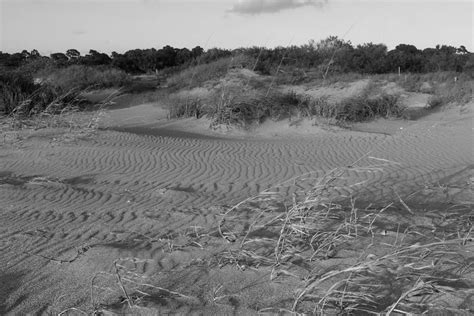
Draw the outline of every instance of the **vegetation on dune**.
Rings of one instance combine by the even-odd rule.
[[[113,68],[101,66],[95,67],[79,65],[73,65],[65,68],[61,68],[46,75],[44,81],[48,84],[58,87],[64,90],[75,89],[84,89],[92,87],[96,88],[119,87],[126,85],[131,81],[130,76],[121,70]]]
[[[307,44],[296,46],[269,48],[261,47],[239,48],[233,50],[214,48],[206,50],[198,46],[191,49],[166,46],[160,49],[134,49],[121,54],[114,52],[110,55],[93,50],[83,56],[76,49],[70,49],[63,53],[53,53],[49,57],[41,56],[36,49],[29,52],[25,50],[20,53],[9,54],[0,52],[0,67],[15,68],[40,60],[49,61],[56,67],[64,67],[70,65],[82,65],[91,66],[106,65],[121,69],[128,73],[143,73],[159,71],[174,68],[180,69],[199,64],[205,64],[223,58],[242,55],[258,60],[255,70],[264,74],[274,74],[279,65],[296,69],[319,69],[323,74],[329,71],[335,73],[346,73],[351,72],[369,74],[391,73],[398,72],[423,73],[445,71],[465,72],[474,77],[474,57],[464,46],[456,47],[444,45],[439,45],[421,50],[412,45],[401,44],[390,50],[383,44],[368,43],[354,46],[349,42],[334,36],[331,36],[318,42],[311,41]]]
[[[369,120],[378,117],[399,117],[403,115],[404,107],[399,101],[399,95],[383,93],[376,95],[371,95],[370,87],[365,89],[358,95],[348,98],[336,103],[332,103],[325,97],[314,97],[307,94],[290,91],[285,92],[278,89],[273,89],[267,84],[259,82],[264,86],[247,84],[251,80],[241,80],[236,82],[229,79],[229,82],[220,82],[218,86],[200,94],[186,93],[173,93],[162,101],[169,107],[171,117],[199,117],[206,116],[212,119],[212,126],[222,124],[246,127],[256,123],[261,123],[267,119],[278,120],[294,117],[319,117],[334,120],[338,122],[357,122]]]
[[[145,314],[160,312],[176,306],[212,307],[218,304],[223,307],[232,306],[234,313],[245,312],[304,315],[373,315],[451,313],[472,313],[472,222],[471,205],[462,204],[431,210],[428,217],[425,210],[413,209],[399,197],[399,201],[380,206],[359,204],[355,199],[337,199],[339,189],[354,187],[346,181],[356,172],[367,172],[367,167],[335,168],[320,178],[309,172],[276,185],[223,210],[219,220],[210,227],[188,228],[150,237],[151,233],[140,234],[140,238],[148,240],[169,254],[199,249],[200,257],[169,268],[162,268],[157,276],[145,275],[139,267],[152,259],[134,258],[120,258],[114,261],[110,272],[99,271],[92,277],[90,302],[94,311]],[[182,276],[193,275],[197,270],[214,276],[223,268],[242,277],[259,275],[258,282],[238,288],[222,281],[211,288],[207,286],[210,279],[192,279],[192,286]],[[262,301],[256,302],[249,298],[250,288],[267,284],[273,284],[277,290],[280,283],[290,288],[293,295],[287,292],[284,297],[265,293]],[[308,183],[312,186],[304,192],[297,190],[292,199],[284,195],[285,189],[301,186]],[[99,303],[104,294],[113,295],[116,301],[107,305]],[[388,161],[375,159],[378,167],[393,164]],[[130,231],[131,236],[137,236],[138,232]]]
[[[295,291],[294,297],[268,305],[250,306],[257,313],[288,313],[357,315],[398,313],[402,314],[447,311],[472,313],[472,228],[471,205],[457,205],[446,210],[432,210],[430,217],[413,211],[403,200],[381,207],[356,205],[354,200],[337,200],[342,189],[350,191],[364,182],[347,183],[355,173],[375,171],[391,163],[384,159],[365,157],[377,160],[377,164],[360,167],[337,168],[318,178],[309,173],[275,186],[224,210],[215,226],[205,231],[196,225],[193,231],[155,236],[140,235],[170,253],[192,247],[210,251],[182,268],[204,267],[208,271],[230,265],[243,274],[248,269],[262,272],[270,282],[288,282]],[[213,125],[224,124],[246,126],[269,119],[317,116],[341,122],[357,122],[379,117],[398,117],[403,115],[404,108],[397,93],[386,93],[369,85],[360,93],[335,102],[296,91],[280,89],[279,85],[309,82],[324,83],[351,81],[369,73],[376,79],[395,82],[407,91],[429,93],[428,107],[435,108],[452,102],[465,103],[472,100],[473,86],[472,54],[465,49],[442,46],[421,51],[410,45],[400,45],[390,52],[384,45],[367,44],[354,47],[348,42],[332,37],[320,42],[296,47],[268,49],[257,47],[232,51],[216,49],[205,51],[199,47],[192,50],[165,47],[160,50],[136,50],[110,56],[94,51],[83,57],[75,50],[53,54],[48,59],[36,52],[0,55],[3,71],[0,75],[0,107],[6,115],[23,116],[61,113],[69,108],[82,106],[81,92],[91,87],[128,86],[131,73],[166,71],[167,91],[158,97],[169,107],[171,117],[210,117]],[[101,313],[113,308],[140,313],[140,305],[157,297],[162,306],[179,299],[192,305],[226,304],[240,306],[240,293],[227,292],[225,283],[204,294],[202,289],[188,288],[159,287],[159,280],[150,281],[135,268],[148,260],[123,257],[113,262],[112,273],[98,272],[90,279],[90,302],[93,313]],[[112,306],[100,305],[96,296],[101,290],[121,299]],[[281,194],[298,188],[291,200]],[[169,271],[160,271],[160,275],[176,274],[175,266]],[[394,75],[398,69],[415,74]],[[312,187],[304,193],[300,188],[308,187],[308,182]],[[41,77],[42,83],[35,83],[35,76]],[[59,314],[80,310],[72,308]],[[78,249],[78,254],[71,263],[83,254]]]
[[[0,109],[7,115],[13,114],[23,117],[41,113],[46,111],[51,114],[58,113],[65,108],[77,107],[84,108],[87,102],[84,98],[81,98],[81,93],[90,88],[100,88],[116,86],[119,87],[129,82],[129,76],[121,70],[106,68],[74,65],[65,68],[57,69],[49,73],[44,79],[39,82],[35,82],[34,78],[28,72],[10,71],[0,74]]]
[[[52,114],[60,112],[64,108],[78,103],[78,90],[63,91],[62,89],[49,85],[43,85],[35,84],[32,78],[21,74],[13,73],[0,74],[0,106],[5,114],[13,114],[21,117],[34,115],[46,111]]]
[[[61,95],[74,95],[73,91],[95,88],[127,86],[124,93],[138,93],[155,89],[158,82],[165,83],[166,93],[159,93],[163,103],[170,104],[170,117],[210,116],[216,124],[233,124],[246,125],[253,122],[262,122],[265,118],[278,119],[294,115],[303,116],[320,116],[341,121],[362,121],[376,117],[401,116],[403,110],[396,95],[384,93],[374,97],[364,93],[331,105],[326,98],[312,98],[301,93],[281,92],[277,87],[287,84],[329,84],[336,81],[350,81],[372,74],[388,77],[408,91],[417,91],[433,94],[427,105],[432,108],[452,102],[465,103],[472,99],[472,85],[474,57],[463,45],[458,48],[444,45],[420,50],[413,45],[401,44],[389,51],[385,45],[369,43],[355,46],[337,37],[329,37],[318,42],[310,41],[307,45],[270,48],[259,47],[241,48],[231,50],[214,48],[205,50],[198,46],[192,49],[166,46],[160,49],[131,50],[121,54],[114,52],[110,55],[93,50],[83,56],[76,49],[70,49],[63,53],[53,53],[49,57],[41,56],[37,50],[12,54],[0,53],[1,86],[3,90],[1,110],[10,115],[18,106],[29,109],[16,112],[30,115],[40,111]],[[246,68],[260,75],[259,80],[252,76],[237,78],[232,82],[224,82],[235,68]],[[203,96],[183,96],[179,91],[205,87],[210,92]],[[130,75],[143,73],[154,74],[155,81],[137,83]],[[404,73],[398,76],[386,74],[397,72]],[[33,79],[41,82],[41,86],[35,84]],[[456,83],[454,77],[459,79]]]

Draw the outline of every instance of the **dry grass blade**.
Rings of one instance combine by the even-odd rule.
[[[59,314],[58,312],[58,316],[60,316],[64,315],[69,312],[72,311],[80,313],[81,314],[88,315],[90,314],[86,312],[77,308],[72,307],[60,312]]]
[[[130,297],[123,284],[122,279],[122,278],[119,271],[119,267],[117,263],[120,259],[116,259],[113,264],[115,268],[115,274],[119,285],[126,298],[129,308],[132,308],[133,306],[133,302]]]
[[[414,215],[413,211],[408,207],[408,206],[402,199],[398,193],[396,193],[397,197],[398,197],[400,202],[409,213]]]

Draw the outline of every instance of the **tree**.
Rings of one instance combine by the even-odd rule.
[[[204,50],[202,47],[198,46],[195,47],[191,50],[192,58],[194,58],[194,59],[198,57],[203,54]]]
[[[183,49],[179,49],[176,56],[176,64],[179,65],[184,64],[191,60],[192,58],[192,53],[189,49],[185,48],[181,48]]]
[[[424,67],[423,63],[423,59],[422,52],[418,50],[415,46],[411,45],[403,44],[398,44],[395,49],[390,51],[387,55],[387,59],[388,71],[396,71],[399,66],[401,71],[418,72],[422,72]]]
[[[80,56],[81,55],[79,51],[75,49],[68,49],[66,53],[67,57],[69,57],[71,59],[78,59]]]
[[[50,56],[53,61],[59,66],[63,66],[67,63],[68,59],[68,57],[63,53],[52,53]]]
[[[31,55],[30,52],[26,51],[28,50],[24,50],[21,52],[21,56],[22,55],[24,60],[25,60],[29,59]]]
[[[39,54],[38,50],[34,49],[30,52],[30,58],[34,59],[39,58],[41,57],[40,52]]]
[[[358,45],[353,52],[351,70],[352,71],[375,74],[373,73],[382,73],[386,71],[386,62],[387,48],[384,44],[380,44],[366,43],[367,44]]]
[[[110,64],[112,60],[107,54],[98,52],[98,51],[91,49],[88,54],[84,57],[80,59],[81,63],[88,65],[94,66],[99,65],[106,65]]]
[[[464,72],[474,79],[474,53],[469,53],[467,56],[468,58],[466,62],[463,67],[463,72]]]

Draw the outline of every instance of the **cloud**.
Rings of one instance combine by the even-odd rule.
[[[307,6],[322,7],[328,0],[241,0],[233,6],[230,12],[246,15],[254,15],[268,13],[273,13],[278,12],[284,10]]]

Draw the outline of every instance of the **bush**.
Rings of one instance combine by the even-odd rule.
[[[57,69],[47,76],[46,80],[51,86],[59,87],[65,91],[73,89],[83,89],[91,87],[103,88],[107,87],[122,86],[130,82],[130,77],[124,71],[117,69],[104,66],[97,66],[93,67],[81,65],[74,65],[66,68]]]

